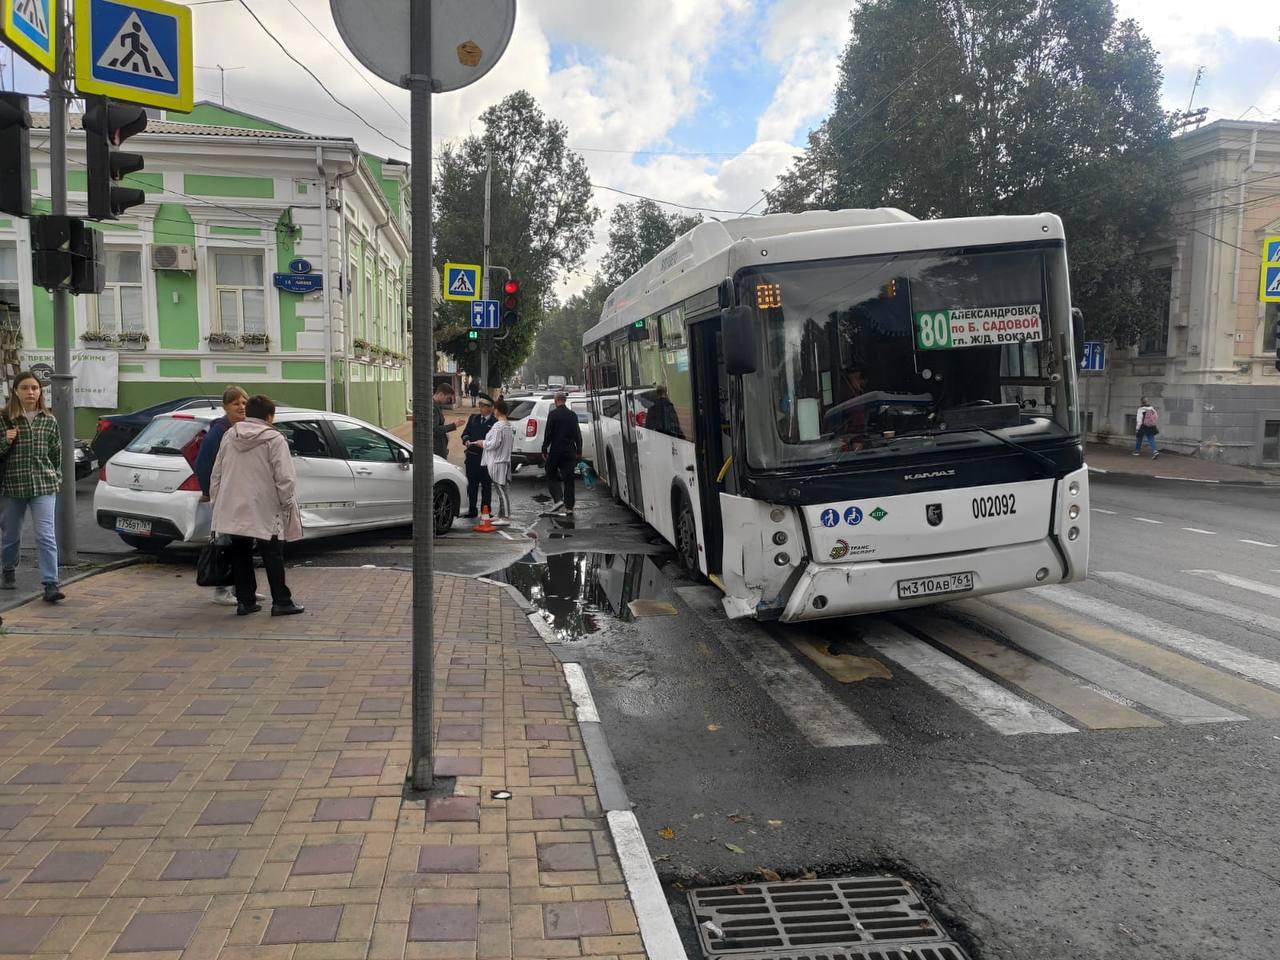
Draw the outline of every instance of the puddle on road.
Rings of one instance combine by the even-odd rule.
[[[556,553],[539,562],[532,553],[492,578],[510,583],[547,617],[551,628],[563,642],[579,641],[601,631],[609,618],[630,622],[635,619],[629,605],[634,600],[656,600],[665,593],[668,584],[661,568],[673,559],[669,552],[657,554],[610,554],[594,553]]]

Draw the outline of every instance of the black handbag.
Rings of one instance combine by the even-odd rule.
[[[199,587],[226,587],[234,584],[233,566],[229,546],[229,538],[213,535],[202,548],[198,558],[196,569],[196,582]]]

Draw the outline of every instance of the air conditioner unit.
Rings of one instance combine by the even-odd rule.
[[[153,270],[175,270],[192,272],[196,269],[195,251],[191,245],[161,245],[157,244],[151,246],[151,266]]]

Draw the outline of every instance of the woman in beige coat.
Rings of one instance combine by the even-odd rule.
[[[305,608],[294,603],[286,582],[282,542],[302,539],[301,519],[295,499],[296,474],[286,439],[273,425],[276,406],[267,396],[251,396],[246,405],[245,418],[228,429],[220,445],[211,478],[212,528],[217,534],[230,536],[238,615],[248,615],[262,609],[256,601],[256,579],[253,567],[254,548],[261,554],[272,596],[272,617],[302,613]]]

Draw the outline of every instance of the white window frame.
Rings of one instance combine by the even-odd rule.
[[[122,254],[137,254],[139,266],[139,279],[135,282],[124,283],[107,279],[102,293],[97,297],[86,297],[86,331],[103,332],[101,326],[100,305],[102,297],[110,297],[113,301],[118,325],[124,313],[121,293],[123,288],[136,288],[142,304],[141,325],[139,329],[126,332],[148,334],[150,312],[148,306],[150,300],[147,287],[147,266],[143,258],[143,248],[122,245],[118,246],[108,244],[106,248],[106,261],[111,253]],[[118,336],[125,331],[121,328],[108,332],[113,336]]]
[[[210,248],[209,254],[212,284],[212,316],[211,332],[242,336],[248,333],[270,334],[269,290],[267,264],[267,251],[263,249],[240,249]],[[263,281],[261,286],[228,284],[219,284],[217,277],[217,259],[219,255],[238,256],[255,256],[261,259]],[[244,291],[260,292],[262,296],[262,330],[249,331],[245,329]],[[228,330],[222,315],[222,295],[225,291],[236,293],[238,312],[238,329]]]

